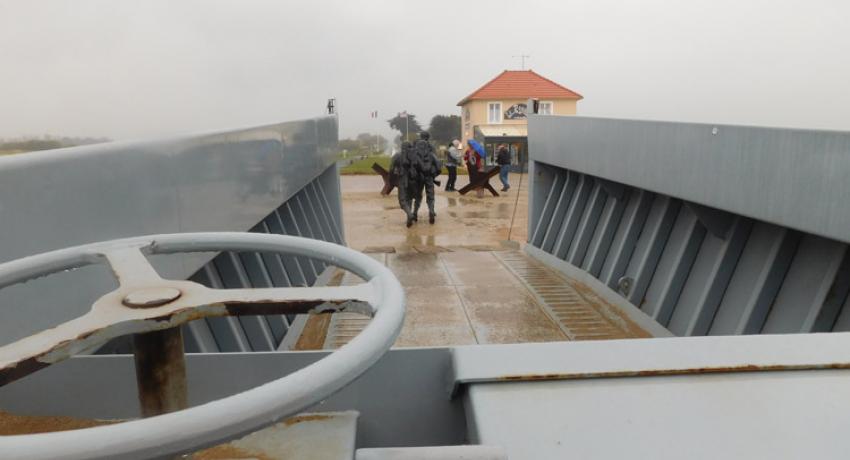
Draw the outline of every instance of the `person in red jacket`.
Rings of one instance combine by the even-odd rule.
[[[466,163],[470,181],[470,183],[476,178],[479,173],[483,171],[483,161],[480,155],[472,147],[468,141],[468,146],[465,152],[464,157]],[[477,198],[483,198],[484,190],[479,188],[477,191]]]

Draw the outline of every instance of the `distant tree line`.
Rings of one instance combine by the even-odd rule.
[[[5,139],[0,139],[0,152],[14,152],[19,153],[26,152],[47,150],[82,145],[86,145],[107,142],[111,140],[107,138],[98,138],[86,137],[82,138],[72,137],[55,137],[46,136],[39,138]]]
[[[360,133],[355,138],[341,139],[338,143],[339,152],[345,151],[349,154],[359,155],[384,152],[388,145],[388,140],[382,136],[368,133]]]
[[[456,115],[435,115],[431,120],[427,130],[430,134],[433,141],[439,145],[447,145],[454,139],[460,139],[461,131],[461,118]],[[423,130],[415,115],[408,113],[406,118],[401,116],[400,114],[387,121],[390,127],[400,133],[396,138],[396,144],[399,144],[407,135],[407,140],[411,141],[417,138],[419,133]]]

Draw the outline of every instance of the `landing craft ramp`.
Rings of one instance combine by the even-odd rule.
[[[396,348],[363,371],[362,376],[294,417],[284,409],[264,421],[272,427],[197,458],[286,458],[284,453],[302,458],[590,458],[845,457],[850,448],[842,432],[850,418],[850,400],[840,391],[850,383],[850,340],[842,325],[850,282],[845,269],[845,209],[833,203],[848,194],[838,178],[848,176],[849,133],[534,116],[529,121],[531,156],[528,244],[522,251],[499,249],[475,252],[502,268],[509,291],[533,299],[525,311],[538,311],[566,341]],[[164,141],[93,146],[0,159],[0,262],[74,245],[146,234],[227,231],[296,235],[337,243],[345,242],[338,175],[334,163],[337,119],[330,117]],[[273,351],[305,333],[298,316],[277,314],[200,319],[183,326],[188,404],[192,408],[275,381],[341,351],[359,347],[339,331],[360,335],[361,326],[344,325],[346,313],[306,316],[330,318],[326,331],[318,351]],[[53,430],[140,417],[133,357],[130,342],[117,340],[91,355],[74,357],[0,387],[3,433],[20,434],[34,421],[56,421]],[[357,283],[350,273],[338,276],[330,266],[341,259],[264,251],[211,251],[187,256],[155,255],[148,259],[164,278],[193,280],[213,288],[260,288]],[[100,293],[114,287],[109,274],[83,269],[1,290],[3,346],[79,315]],[[182,449],[171,435],[168,444],[125,455],[129,458],[150,458],[209,447],[235,437],[205,438],[188,428]],[[473,272],[461,249],[427,255],[440,263],[450,288],[461,291]],[[0,458],[29,458],[12,437],[0,437]],[[326,389],[318,375],[279,399]],[[502,304],[502,328],[515,331],[523,317]],[[408,294],[407,330],[417,332],[416,306]],[[404,254],[372,254],[391,269]],[[439,295],[418,305],[419,312],[442,308]],[[397,271],[401,283],[429,273]],[[103,450],[123,440],[104,437]],[[57,442],[52,457],[68,457]],[[144,429],[131,442],[146,442]],[[215,420],[196,420],[198,429]]]

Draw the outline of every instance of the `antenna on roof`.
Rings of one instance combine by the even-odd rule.
[[[525,61],[526,59],[532,57],[529,55],[522,54],[520,55],[515,55],[511,57],[516,58],[520,58],[521,60],[521,69],[524,70],[525,70]]]

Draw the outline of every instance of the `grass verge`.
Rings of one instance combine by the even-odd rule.
[[[391,158],[387,156],[375,156],[359,160],[355,160],[352,164],[345,166],[340,169],[340,174],[345,175],[363,175],[376,174],[372,168],[373,163],[377,163],[385,169],[389,170]],[[465,168],[458,168],[457,173],[459,175],[467,175],[468,173]],[[443,176],[447,176],[448,172],[444,166],[442,173]]]

